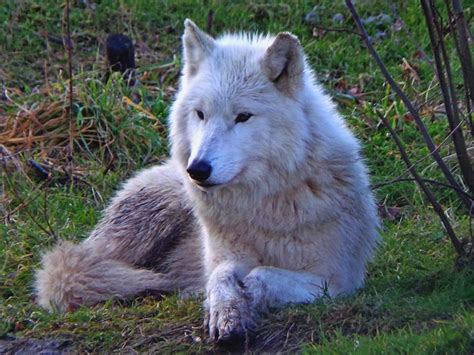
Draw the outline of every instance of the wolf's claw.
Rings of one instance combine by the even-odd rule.
[[[211,311],[208,324],[210,337],[211,341],[222,344],[238,342],[245,338],[248,335],[253,333],[255,323],[250,309],[246,301],[247,300],[234,300],[221,308]]]

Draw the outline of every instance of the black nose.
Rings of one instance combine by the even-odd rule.
[[[211,176],[212,169],[211,165],[208,162],[204,161],[193,161],[189,167],[188,166],[187,171],[190,177],[195,180],[202,182],[209,178],[210,174]]]

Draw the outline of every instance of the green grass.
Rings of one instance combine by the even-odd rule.
[[[14,173],[10,167],[2,172],[0,210],[6,223],[0,224],[0,350],[14,338],[56,339],[72,345],[77,351],[102,352],[134,350],[152,352],[205,352],[222,350],[206,342],[199,299],[183,301],[172,295],[161,300],[145,297],[124,302],[112,301],[64,315],[46,312],[35,305],[31,287],[34,269],[39,265],[41,252],[50,247],[60,238],[79,241],[84,238],[97,222],[113,191],[135,170],[159,162],[168,152],[166,133],[159,128],[165,121],[180,68],[180,37],[183,19],[189,16],[205,29],[209,8],[214,10],[213,34],[229,30],[275,32],[288,30],[299,36],[312,66],[327,91],[332,94],[349,123],[363,143],[366,158],[374,183],[385,182],[402,175],[406,169],[387,131],[379,125],[374,109],[382,110],[401,136],[413,161],[421,160],[417,168],[427,178],[442,180],[442,176],[429,159],[422,160],[428,153],[415,126],[402,104],[387,85],[358,37],[347,32],[313,33],[313,28],[301,19],[315,6],[313,1],[259,3],[206,1],[196,6],[197,2],[105,0],[93,7],[72,1],[71,24],[74,47],[75,127],[78,131],[90,124],[91,130],[76,137],[73,164],[82,178],[75,186],[61,184],[61,167],[65,167],[67,140],[45,141],[19,150],[16,156],[24,171]],[[474,271],[455,269],[455,254],[434,212],[414,183],[402,182],[376,189],[379,202],[401,210],[400,219],[384,221],[383,242],[370,268],[366,287],[351,297],[322,300],[313,305],[293,307],[273,312],[263,319],[256,338],[248,350],[256,352],[301,350],[310,353],[440,353],[466,354],[474,352]],[[23,1],[5,0],[0,9],[0,84],[11,100],[0,96],[0,125],[4,118],[58,103],[66,107],[67,55],[56,39],[63,34],[63,1]],[[431,65],[417,55],[418,47],[429,53],[429,42],[418,2],[397,2],[402,17],[412,34],[395,30],[389,25],[368,25],[370,35],[382,30],[388,35],[374,44],[395,79],[422,109],[423,117],[436,144],[441,143],[449,130],[446,118],[438,109],[433,119],[430,113],[441,101]],[[117,75],[105,82],[104,46],[106,35],[112,32],[126,32],[137,44],[137,58],[140,83],[133,91]],[[342,2],[319,1],[316,10],[322,26],[356,30]],[[451,190],[432,187],[460,236],[469,236],[469,220]],[[51,182],[40,180],[26,163],[29,158],[40,162],[46,157],[58,166]],[[356,2],[362,18],[383,13],[393,16],[385,1]],[[418,78],[412,82],[402,66],[404,57],[417,71]],[[123,103],[123,96],[131,98],[157,120],[152,119],[138,109]],[[439,150],[443,157],[454,152],[448,143]],[[344,14],[344,22],[334,24],[331,19],[338,13]],[[67,133],[68,124],[66,120],[54,133]],[[358,99],[351,94],[356,87],[365,95]],[[455,61],[456,82],[463,83]],[[449,162],[455,174],[459,175],[455,163]],[[466,8],[467,19],[472,17],[472,9]]]

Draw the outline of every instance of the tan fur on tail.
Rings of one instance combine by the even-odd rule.
[[[67,242],[63,242],[52,251],[43,256],[43,269],[37,273],[36,284],[38,303],[43,307],[49,309],[56,308],[60,311],[70,310],[81,304],[91,305],[114,297],[122,298],[149,290],[172,291],[174,286],[164,276],[145,269],[138,269],[118,260],[108,259],[103,259],[98,254],[81,244],[77,245]]]

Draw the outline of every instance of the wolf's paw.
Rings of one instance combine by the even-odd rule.
[[[211,305],[205,320],[209,329],[210,339],[213,341],[220,343],[230,343],[239,342],[254,332],[255,326],[255,319],[246,299],[233,299],[217,304]]]

